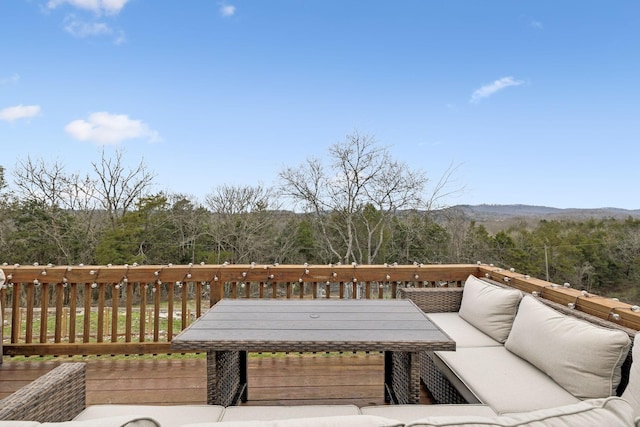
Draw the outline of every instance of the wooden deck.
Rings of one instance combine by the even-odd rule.
[[[383,393],[383,356],[378,353],[346,353],[341,355],[309,354],[291,354],[287,356],[253,355],[249,356],[249,405],[351,404],[360,406],[385,404]],[[169,405],[174,404],[206,404],[206,366],[204,357],[195,356],[186,358],[145,358],[137,359],[87,358],[87,405],[106,403],[149,404]],[[39,361],[35,358],[28,361],[13,361],[8,357],[0,367],[0,398],[4,397],[63,362],[65,358],[53,361]],[[432,403],[425,388],[421,392],[421,403]]]

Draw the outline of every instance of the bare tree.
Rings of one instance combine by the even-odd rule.
[[[251,212],[255,212],[277,208],[277,202],[271,189],[266,188],[261,185],[253,186],[244,186],[222,185],[217,187],[205,196],[205,202],[210,209],[215,213],[220,214],[226,214],[230,215]]]
[[[29,224],[30,227],[38,230],[47,246],[54,247],[55,260],[62,262],[87,262],[91,260],[93,246],[100,226],[96,221],[93,197],[94,183],[89,177],[81,178],[79,174],[68,174],[65,170],[65,166],[57,161],[49,163],[42,159],[35,160],[28,157],[24,160],[19,161],[13,173],[15,188],[14,196],[19,203],[14,204],[14,209],[22,209],[22,219],[19,224]],[[24,218],[30,218],[28,222]]]
[[[114,158],[108,158],[103,149],[100,162],[91,162],[97,177],[96,182],[95,197],[109,216],[112,226],[116,225],[118,219],[134,207],[139,200],[146,195],[156,175],[149,171],[143,160],[136,166],[129,169],[125,168],[122,150],[116,150]]]
[[[222,185],[212,190],[204,199],[212,214],[211,234],[216,246],[217,257],[216,262],[228,261],[233,262],[267,262],[278,256],[278,251],[288,245],[276,243],[283,234],[287,234],[287,230],[281,229],[282,222],[276,212],[279,208],[279,202],[272,189],[260,185],[254,186],[244,186]]]
[[[347,136],[345,142],[332,145],[329,149],[330,164],[327,168],[319,159],[312,158],[300,166],[287,168],[280,172],[280,190],[284,196],[289,197],[294,203],[313,215],[321,237],[336,260],[344,262],[374,263],[385,240],[385,234],[390,221],[399,210],[410,209],[422,209],[429,207],[439,194],[425,195],[425,188],[428,181],[423,171],[410,169],[405,163],[394,160],[387,148],[378,145],[373,137],[356,133]],[[447,177],[436,186],[436,191],[441,192],[445,187]]]
[[[56,161],[52,163],[47,163],[42,159],[33,160],[30,156],[25,159],[18,161],[17,165],[13,172],[14,179],[14,183],[17,188],[17,197],[23,200],[36,201],[49,208],[56,207],[66,207],[70,203],[69,199],[70,187],[69,179],[66,174],[64,165]]]

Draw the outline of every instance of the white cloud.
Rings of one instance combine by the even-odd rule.
[[[524,84],[524,81],[516,80],[512,77],[504,77],[489,84],[485,85],[474,91],[470,99],[470,103],[477,103],[482,99],[490,96],[499,91],[511,86],[518,86]]]
[[[221,16],[225,17],[229,17],[234,15],[236,11],[236,7],[232,5],[226,5],[222,4],[220,8],[220,12]]]
[[[90,141],[102,145],[114,145],[129,139],[146,139],[151,142],[155,142],[160,140],[158,132],[153,130],[145,123],[139,120],[130,119],[127,115],[119,115],[106,112],[97,112],[89,115],[88,121],[80,119],[71,122],[65,127],[65,131],[74,138],[81,141]]]
[[[126,40],[123,30],[115,30],[110,26],[103,22],[87,22],[80,19],[74,15],[70,15],[65,18],[64,30],[75,37],[80,38],[103,36],[113,36],[113,40],[114,44],[119,45],[123,44]]]
[[[79,9],[88,10],[98,14],[105,13],[111,15],[115,15],[120,12],[129,0],[49,0],[47,4],[47,8],[53,9],[63,4],[68,4]]]
[[[37,116],[41,110],[40,106],[36,105],[32,105],[28,106],[19,105],[12,107],[8,107],[0,111],[0,119],[5,121],[12,122],[19,119],[26,119]]]
[[[113,31],[109,25],[99,22],[85,22],[78,19],[74,16],[67,17],[64,29],[73,36],[81,38],[92,36],[105,35],[109,35],[113,34]]]

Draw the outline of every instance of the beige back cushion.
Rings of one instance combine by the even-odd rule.
[[[518,289],[505,288],[490,284],[470,275],[465,282],[459,315],[463,319],[498,342],[504,343],[508,336],[520,301],[523,295]]]
[[[522,300],[510,334],[504,345],[508,350],[531,363],[576,397],[583,399],[607,397],[613,395],[621,379],[621,367],[628,353],[631,341],[628,335],[623,331],[601,327],[558,312],[538,301],[533,296],[526,296]]]

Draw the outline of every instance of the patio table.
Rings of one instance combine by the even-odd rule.
[[[227,406],[247,401],[247,352],[331,352],[384,351],[385,401],[395,403],[418,403],[420,390],[420,352],[455,350],[455,342],[428,319],[424,313],[410,300],[295,300],[223,299],[172,340],[172,350],[207,351],[207,403]]]

